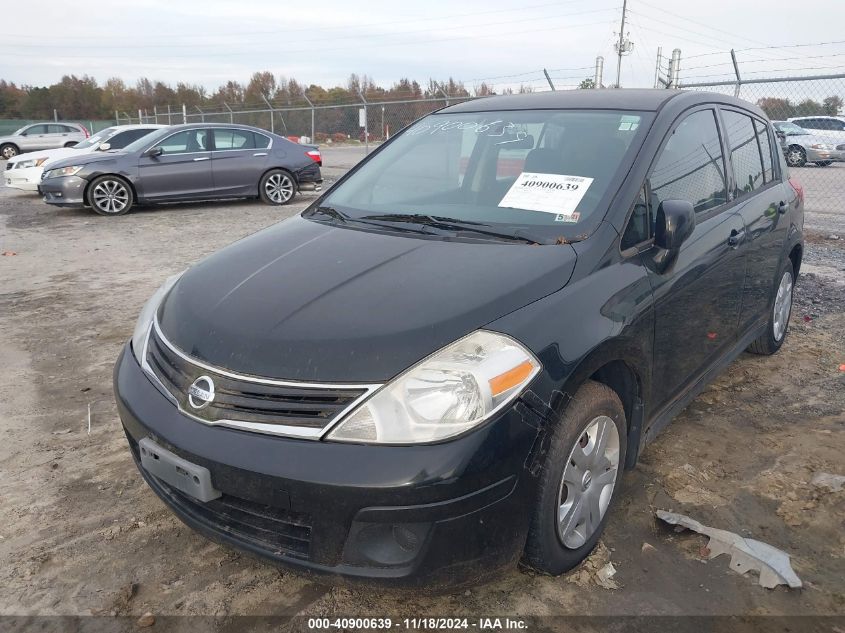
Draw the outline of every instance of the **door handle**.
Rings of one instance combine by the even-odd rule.
[[[738,247],[742,242],[745,236],[745,229],[738,231],[733,229],[728,239],[728,245],[733,248]]]
[[[209,160],[209,157],[197,157],[199,158],[194,158],[193,161],[196,162]]]
[[[265,156],[269,155],[265,152],[260,152],[258,153],[254,153],[253,156],[255,157]]]
[[[781,214],[785,214],[787,213],[789,209],[789,205],[785,202],[781,201],[778,206],[778,212]]]

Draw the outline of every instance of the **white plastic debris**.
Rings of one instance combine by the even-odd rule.
[[[834,492],[841,491],[845,485],[845,476],[832,474],[823,472],[818,472],[813,477],[811,481],[812,484],[818,487],[824,487]]]
[[[760,541],[744,538],[735,533],[705,526],[687,516],[657,509],[656,515],[665,522],[695,531],[710,538],[708,545],[710,560],[722,554],[731,554],[730,568],[740,574],[755,570],[759,573],[759,585],[770,589],[783,583],[792,588],[802,588],[802,583],[791,567],[789,555],[779,549]]]
[[[617,583],[612,578],[616,575],[617,571],[612,563],[609,562],[597,571],[596,575],[598,584],[607,589],[618,589],[619,587]]]

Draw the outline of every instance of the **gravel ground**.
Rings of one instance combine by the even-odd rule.
[[[484,586],[443,596],[326,587],[213,544],[183,526],[143,483],[131,460],[120,429],[111,392],[111,369],[141,306],[163,279],[218,248],[302,209],[307,199],[281,209],[250,202],[186,205],[140,210],[122,218],[106,219],[85,211],[52,209],[31,196],[0,190],[0,352],[4,376],[0,386],[0,614],[128,615],[127,629],[145,612],[174,615],[349,615],[400,616],[488,614],[530,616],[573,614],[584,615],[845,614],[845,492],[833,492],[809,483],[815,472],[845,474],[845,370],[845,240],[826,239],[829,226],[808,215],[807,272],[799,281],[789,337],[780,353],[768,359],[744,354],[675,420],[647,450],[638,468],[622,480],[622,499],[595,554],[580,568],[558,579],[515,570],[500,575]],[[677,534],[653,518],[655,507],[680,511],[708,524],[763,540],[790,553],[804,590],[767,589],[729,570],[725,557],[705,561],[705,539],[692,533]],[[326,150],[327,178],[336,177],[356,159],[353,149]],[[601,583],[597,571],[611,561],[617,570],[612,583]],[[234,630],[226,619],[208,621],[208,630]]]

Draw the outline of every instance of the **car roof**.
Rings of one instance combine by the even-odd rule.
[[[686,106],[708,103],[719,103],[738,106],[762,115],[762,111],[756,106],[748,102],[722,94],[699,91],[691,91],[668,89],[626,89],[578,89],[486,97],[463,102],[440,110],[441,113],[479,112],[498,110],[561,109],[603,109],[649,111],[658,111],[669,101],[683,101]]]
[[[188,123],[165,126],[174,131],[177,131],[185,129],[208,128],[232,128],[256,131],[265,134],[272,134],[271,132],[254,126],[234,123],[210,123],[196,122],[194,123]]]

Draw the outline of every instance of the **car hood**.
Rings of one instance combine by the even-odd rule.
[[[345,228],[296,217],[226,247],[188,270],[173,288],[158,311],[161,328],[168,340],[186,353],[206,363],[240,373],[285,379],[327,382],[384,382],[450,342],[567,285],[577,257],[571,245],[544,246],[504,243],[453,241]]]
[[[9,163],[15,163],[29,160],[46,158],[50,161],[61,159],[73,155],[81,156],[85,154],[80,150],[75,150],[72,148],[57,148],[57,149],[37,151],[38,152],[28,152],[20,154],[9,160]]]

